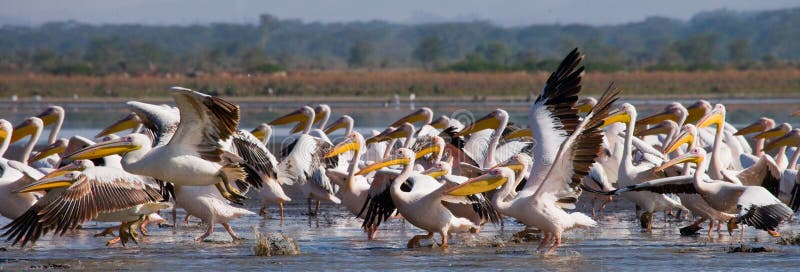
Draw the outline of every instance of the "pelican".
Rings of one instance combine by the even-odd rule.
[[[482,118],[467,126],[455,135],[458,136],[472,135],[465,145],[464,152],[481,168],[487,168],[493,166],[498,162],[502,162],[507,160],[512,156],[521,152],[530,145],[530,143],[519,141],[510,141],[500,146],[500,140],[507,127],[509,117],[507,111],[500,109],[496,109]]]
[[[140,177],[115,168],[105,167],[91,167],[81,171],[72,171],[43,179],[18,189],[20,193],[44,190],[49,191],[42,198],[22,215],[5,226],[3,235],[15,245],[21,242],[22,248],[29,242],[34,242],[50,231],[63,235],[68,230],[74,229],[87,220],[123,222],[119,236],[123,245],[130,239],[136,242],[137,236],[132,227],[146,215],[165,208],[165,204],[161,203],[162,197],[156,188],[151,187]]]
[[[0,139],[3,139],[0,143],[0,215],[13,220],[17,218],[21,215],[29,208],[35,204],[39,197],[38,193],[14,193],[13,190],[22,186],[35,180],[25,176],[22,171],[15,169],[12,165],[16,164],[21,168],[22,163],[5,159],[3,156],[8,148],[13,130],[11,123],[4,119],[0,119]],[[37,177],[41,178],[41,174]]]
[[[416,155],[413,151],[407,148],[400,148],[391,156],[387,159],[370,165],[359,171],[356,175],[363,175],[387,166],[396,165],[402,165],[403,167],[400,173],[393,179],[379,179],[373,180],[367,201],[364,205],[366,213],[363,227],[377,226],[396,210],[413,225],[428,232],[428,235],[416,235],[407,243],[407,247],[411,248],[419,246],[421,239],[431,239],[435,233],[439,233],[442,238],[441,248],[448,248],[447,242],[448,234],[452,232],[465,232],[477,227],[468,219],[454,216],[451,211],[443,205],[443,201],[469,204],[473,202],[465,197],[451,197],[445,194],[445,191],[455,185],[451,184],[443,185],[430,176],[413,172],[413,166]],[[401,189],[406,182],[410,183],[411,189],[406,190]]]
[[[58,139],[58,135],[63,125],[65,116],[65,112],[62,107],[53,105],[55,106],[50,106],[38,115],[36,117],[40,118],[42,121],[43,128],[53,124],[54,125],[49,134],[47,143],[48,145],[61,144],[56,142],[62,142],[66,140],[62,139]],[[54,154],[52,154],[46,157],[40,163],[33,165],[37,168],[58,168],[57,164],[60,159],[60,157]],[[35,162],[40,160],[33,160],[30,162]]]
[[[337,130],[344,129],[344,137],[347,137],[353,130],[354,122],[353,118],[348,115],[342,115],[341,117],[326,127],[325,127],[323,131],[326,135],[330,135]]]
[[[229,224],[230,221],[245,215],[256,215],[254,213],[242,208],[234,207],[228,204],[222,197],[219,191],[210,186],[184,186],[176,185],[174,189],[176,205],[184,209],[188,215],[194,216],[200,218],[207,226],[206,232],[196,238],[195,241],[201,242],[213,233],[215,224],[221,224],[229,234],[233,240],[240,240],[240,238],[233,230]]]
[[[775,125],[775,122],[772,118],[762,117],[753,123],[743,128],[738,130],[734,135],[740,136],[741,135],[746,135],[754,133],[759,133],[773,129]],[[754,156],[753,161],[755,161],[757,157],[762,155],[765,142],[765,138],[758,138],[755,143],[755,148],[754,153],[750,156]]]
[[[265,216],[268,203],[277,203],[279,206],[281,223],[284,219],[284,203],[292,200],[287,196],[277,178],[277,173],[273,170],[269,175],[263,178],[263,184],[259,194],[261,200],[262,206],[259,212],[259,216]],[[269,125],[262,123],[251,132],[253,137],[261,140],[262,145],[259,145],[258,148],[263,148],[263,153],[267,156],[267,160],[271,166],[271,169],[277,169],[277,160],[266,147],[269,142],[272,133],[272,129]]]
[[[800,153],[796,151],[789,162],[787,170],[786,168],[781,175],[779,199],[791,207],[794,212],[800,209],[800,181],[796,167]],[[763,149],[767,151],[781,147],[790,146],[800,147],[800,128],[795,128],[783,136],[768,143]]]
[[[273,120],[269,125],[280,125],[295,122],[302,122],[304,126],[303,133],[294,143],[287,147],[288,153],[278,164],[278,181],[282,184],[295,185],[299,186],[303,194],[308,200],[308,215],[316,215],[319,211],[320,201],[329,201],[339,205],[342,201],[334,195],[333,186],[325,173],[325,168],[336,168],[337,158],[323,159],[324,155],[333,147],[330,141],[309,135],[312,128],[313,120],[315,115],[313,109],[305,105],[304,107]],[[315,212],[311,211],[311,200],[316,198],[317,202]]]
[[[134,133],[121,138],[94,145],[78,151],[67,157],[69,159],[91,159],[114,154],[123,154],[122,164],[124,169],[131,173],[168,181],[176,185],[193,186],[215,185],[224,197],[234,202],[239,202],[245,198],[229,184],[237,180],[246,180],[247,175],[244,166],[240,165],[241,158],[223,150],[220,142],[228,140],[236,131],[239,119],[239,107],[222,99],[179,87],[172,87],[172,95],[180,109],[180,123],[167,144],[153,147],[153,139],[143,134]]]
[[[679,163],[690,162],[697,165],[693,178],[688,180],[681,177],[658,179],[618,189],[615,193],[627,191],[651,191],[681,193],[697,193],[713,208],[721,211],[738,214],[735,218],[729,221],[729,228],[734,228],[737,223],[741,223],[766,231],[775,238],[781,235],[776,230],[780,224],[791,216],[792,210],[782,203],[763,187],[738,185],[723,181],[706,178],[704,174],[708,164],[702,164],[707,152],[701,148],[693,148],[688,152],[659,166],[655,171],[660,171],[668,167]]]

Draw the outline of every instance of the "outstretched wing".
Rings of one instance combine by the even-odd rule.
[[[203,159],[214,162],[221,162],[223,152],[220,141],[224,141],[233,135],[239,125],[239,107],[220,98],[211,96],[187,89],[173,86],[173,96],[180,111],[180,118],[181,122],[169,144],[180,144],[197,151]]]
[[[368,196],[357,217],[363,217],[364,219],[362,226],[365,230],[369,228],[378,226],[396,212],[396,207],[392,199],[390,192],[391,183],[395,179],[396,175],[390,172],[378,171],[375,176],[370,187]]]
[[[248,183],[259,189],[262,184],[261,177],[265,176],[272,179],[277,179],[277,160],[261,141],[245,130],[239,130],[233,135],[231,143],[231,151],[242,159],[246,170],[248,173]]]

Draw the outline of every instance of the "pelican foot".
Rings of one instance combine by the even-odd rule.
[[[683,227],[679,229],[680,235],[685,236],[687,236],[696,235],[698,231],[702,229],[702,227],[695,225],[688,225],[690,226]]]
[[[113,227],[107,228],[101,232],[94,235],[94,237],[100,237],[109,235],[113,235],[114,234],[113,231],[119,229],[119,226],[115,226],[117,227]]]

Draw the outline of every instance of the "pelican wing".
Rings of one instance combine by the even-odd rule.
[[[770,156],[765,154],[759,158],[759,160],[753,165],[735,174],[735,179],[740,181],[743,185],[750,186],[761,186],[765,188],[774,195],[777,196],[780,190],[780,182],[781,172],[776,162]],[[728,177],[730,172],[722,170],[723,176]]]
[[[377,227],[383,222],[389,218],[392,214],[396,213],[396,207],[392,199],[390,188],[392,183],[397,175],[397,173],[388,171],[377,171],[369,190],[369,193],[363,206],[357,217],[364,217],[362,228],[367,229],[373,226]]]
[[[494,162],[504,162],[506,161],[515,155],[524,152],[528,149],[532,147],[533,143],[532,142],[518,141],[509,141],[504,144],[499,146],[495,151],[494,156]],[[491,166],[484,166],[487,167],[493,167]]]
[[[177,108],[164,105],[157,105],[135,101],[129,101],[127,104],[131,110],[139,116],[145,129],[143,134],[149,134],[153,136],[153,146],[163,145],[170,141],[173,135],[177,130],[180,123],[180,113]]]
[[[103,213],[115,212],[134,207],[139,204],[162,201],[163,197],[157,189],[146,185],[140,177],[110,167],[93,167],[85,170],[72,185],[64,189],[51,190],[24,214],[4,227],[7,231],[2,236],[8,236],[7,241],[13,239],[15,245],[22,240],[22,247],[29,241],[34,241],[51,230],[62,235],[69,229],[75,229],[79,224],[92,219]]]
[[[44,174],[38,170],[26,164],[13,160],[8,160],[7,163],[9,166],[21,172],[27,177],[33,180],[38,180],[45,176],[44,175]]]
[[[793,213],[792,209],[782,203],[772,195],[769,191],[762,187],[752,186],[747,188],[737,200],[737,206],[740,207],[738,214],[737,221],[738,221],[762,230],[776,230],[779,224],[788,219]]]
[[[471,206],[473,210],[479,215],[482,220],[486,220],[495,224],[499,223],[501,219],[501,215],[494,207],[491,203],[491,201],[484,193],[465,196],[457,196],[443,195],[442,201],[453,203],[467,204]],[[467,180],[467,177],[452,175],[446,175],[442,178],[445,182],[443,188],[448,189],[461,184]]]
[[[603,140],[604,134],[600,127],[603,123],[603,120],[610,115],[610,107],[616,101],[619,90],[615,89],[612,84],[599,99],[597,104],[587,116],[585,120],[576,127],[574,133],[561,144],[552,166],[549,170],[534,194],[536,196],[540,195],[544,192],[552,193],[557,195],[564,190],[564,185],[570,186],[566,191],[577,191],[578,187],[585,176],[589,175],[589,171],[599,154],[603,151]]]
[[[594,191],[587,187],[582,187],[591,192],[603,194],[617,194],[629,191],[646,191],[663,194],[674,193],[697,194],[698,192],[693,184],[694,180],[694,177],[690,175],[682,175],[684,176],[679,176],[655,179],[618,189],[610,192]]]
[[[246,169],[259,173],[259,176],[266,176],[273,179],[277,179],[277,160],[262,142],[255,137],[250,133],[244,130],[238,130],[236,134],[232,137],[231,148],[234,153],[243,159]],[[248,172],[248,178],[250,176]]]
[[[238,127],[239,119],[239,107],[222,99],[183,88],[173,87],[173,96],[180,110],[180,118],[181,122],[169,144],[179,144],[190,147],[198,152],[203,159],[214,162],[221,162],[223,152],[220,141],[224,141],[231,137]]]

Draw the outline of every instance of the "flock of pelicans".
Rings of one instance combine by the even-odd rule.
[[[361,219],[369,240],[375,238],[381,222],[400,217],[428,233],[412,237],[407,246],[414,247],[439,232],[442,247],[446,247],[449,232],[477,232],[485,223],[501,223],[504,217],[512,217],[527,227],[516,236],[541,231],[543,238],[538,249],[550,253],[561,244],[562,232],[574,228],[596,226],[594,200],[602,199],[601,210],[614,194],[634,203],[643,229],[651,230],[655,211],[691,213],[698,220],[680,230],[683,235],[699,232],[701,223],[708,220],[708,235],[725,223],[729,233],[748,225],[777,237],[779,225],[790,218],[800,205],[796,166],[800,151],[787,158],[800,143],[800,130],[764,118],[738,131],[725,122],[725,106],[701,101],[687,108],[678,103],[669,104],[663,112],[638,120],[635,107],[627,103],[613,107],[619,93],[612,85],[598,99],[580,98],[583,54],[573,50],[552,74],[530,110],[527,129],[512,125],[505,110],[498,109],[467,126],[445,116],[435,119],[432,111],[424,107],[394,122],[383,132],[373,131],[368,139],[353,130],[353,119],[346,115],[328,126],[329,106],[304,107],[249,131],[239,129],[239,107],[225,100],[181,87],[171,89],[177,107],[128,101],[132,113],[100,132],[97,143],[83,137],[57,138],[65,116],[62,108],[54,106],[14,127],[0,118],[0,215],[14,220],[2,228],[2,236],[15,245],[33,243],[49,232],[63,235],[90,220],[121,223],[99,234],[119,234],[107,243],[137,241],[140,232],[146,234],[146,223],[161,221],[159,210],[178,207],[208,224],[208,230],[196,239],[200,242],[211,234],[215,224],[221,224],[233,239],[238,239],[228,222],[251,212],[239,207],[252,187],[263,204],[262,215],[268,203],[278,204],[283,221],[283,203],[291,200],[281,186],[296,186],[308,200],[309,215],[318,213],[320,201],[339,203]],[[301,134],[281,152],[279,161],[267,148],[272,126],[296,124],[292,132]],[[592,196],[592,216],[570,211],[584,191]],[[32,152],[44,128],[53,124],[46,148]],[[19,154],[5,154],[10,144],[30,136],[29,142]],[[327,136],[342,128],[345,132],[342,142],[331,142]],[[754,148],[741,136],[755,133]],[[133,132],[121,137],[114,134],[129,129]]]

